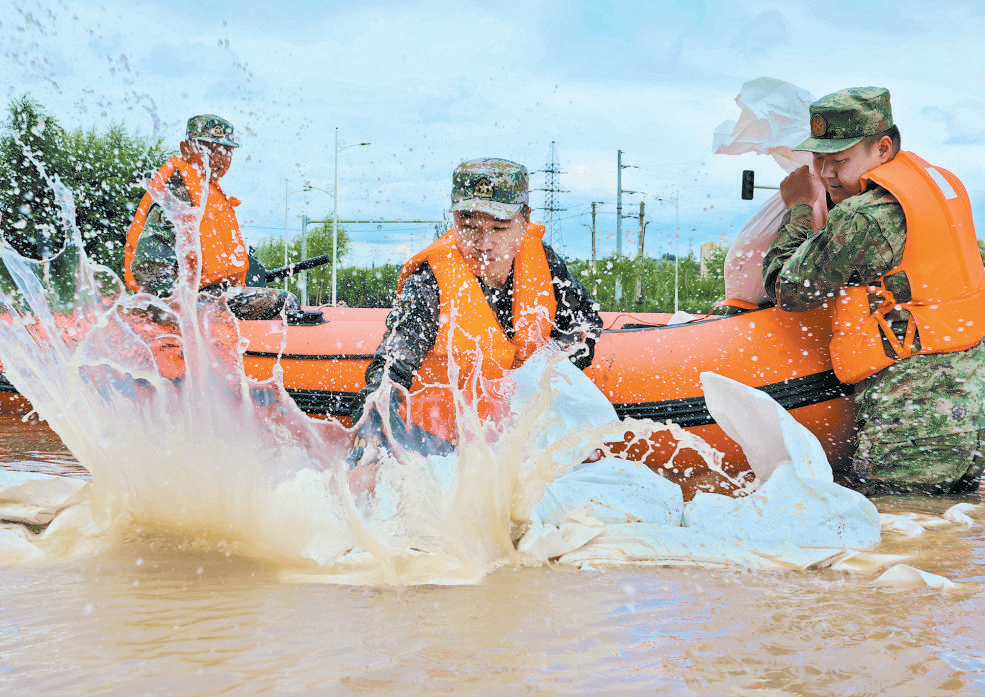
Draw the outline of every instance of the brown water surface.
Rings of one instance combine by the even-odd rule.
[[[186,540],[133,535],[110,551],[72,562],[0,567],[0,695],[80,695],[706,695],[985,695],[985,639],[979,628],[985,605],[985,534],[979,524],[971,528],[949,527],[907,539],[887,535],[878,552],[910,554],[909,564],[956,581],[957,591],[874,589],[871,575],[828,571],[778,572],[651,567],[581,570],[560,567],[502,568],[474,586],[386,589],[284,583],[272,566],[206,549]],[[39,471],[77,477],[86,475],[54,434],[41,423],[0,416],[0,468]],[[880,511],[939,514],[956,501],[975,498],[878,500]]]

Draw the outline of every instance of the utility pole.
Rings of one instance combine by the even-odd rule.
[[[310,221],[307,215],[303,213],[301,223],[301,260],[308,259],[307,250],[307,228]],[[298,281],[299,289],[301,294],[300,301],[301,306],[306,306],[308,298],[307,275],[307,271],[303,271],[299,274]]]
[[[596,227],[596,205],[602,205],[603,202],[592,201],[591,206],[592,210],[591,214],[592,218],[591,233],[592,259],[592,268],[594,269],[596,261],[596,249],[597,251],[596,242],[597,238]]]
[[[616,223],[616,252],[617,256],[622,256],[622,193],[640,193],[635,191],[624,190],[622,186],[622,170],[626,168],[636,168],[636,165],[623,165],[622,160],[623,150],[617,150],[617,200]]]
[[[621,149],[617,151],[617,183],[616,228],[616,255],[621,257],[622,251],[622,171],[623,167],[622,162],[622,156],[623,152]]]
[[[284,247],[284,266],[289,265],[288,254],[288,223],[289,219],[288,204],[288,178],[285,178],[285,219],[283,239]],[[284,289],[287,290],[288,288],[289,277],[285,275],[284,284]]]
[[[339,185],[339,153],[343,150],[350,148],[372,145],[370,142],[355,143],[348,145],[340,146],[339,141],[339,127],[336,126],[335,133],[334,184],[333,197],[334,201],[333,208],[333,225],[332,229],[333,239],[332,264],[332,296],[331,298],[333,307],[337,305],[337,271],[338,233]]]
[[[642,257],[644,253],[644,242],[645,226],[644,219],[645,201],[640,201],[639,222],[639,229],[638,252],[638,257]]]

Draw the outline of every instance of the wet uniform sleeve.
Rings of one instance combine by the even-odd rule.
[[[378,388],[386,374],[397,384],[409,389],[414,376],[433,346],[438,332],[439,308],[438,283],[426,262],[421,268],[408,276],[386,320],[386,331],[365,374],[366,385],[357,395],[351,407],[351,412],[354,422],[361,416],[364,403],[368,396]]]
[[[138,239],[131,270],[141,290],[162,297],[170,295],[177,281],[178,269],[174,226],[167,218],[162,207],[155,203],[149,209],[145,225]],[[168,181],[167,186],[175,197],[187,203],[191,203],[191,198],[179,174],[175,173]]]
[[[551,248],[545,245],[545,250],[552,277],[557,306],[555,321],[555,328],[552,332],[552,337],[567,348],[580,343],[584,346],[575,350],[571,357],[572,362],[581,370],[586,369],[593,361],[595,345],[601,333],[602,321],[598,313],[598,306],[582,283],[571,275],[564,262]]]
[[[883,189],[875,187],[837,205],[830,211],[826,225],[818,230],[811,230],[811,208],[806,205],[794,206],[764,259],[764,284],[768,295],[785,311],[802,311],[812,309],[834,297],[840,288],[875,281],[900,263],[905,242],[905,219],[899,202]]]

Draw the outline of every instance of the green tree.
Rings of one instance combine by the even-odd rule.
[[[158,169],[172,154],[164,148],[162,141],[151,142],[128,134],[121,125],[111,125],[105,133],[77,130],[66,135],[64,143],[66,169],[63,177],[74,193],[77,215],[76,219],[88,256],[120,273],[122,269],[126,233],[144,191],[142,180]]]
[[[615,255],[599,260],[593,265],[590,261],[577,259],[568,262],[569,269],[582,282],[604,311],[649,312],[674,312],[676,296],[678,309],[695,314],[707,313],[716,302],[724,297],[724,275],[722,271],[727,250],[719,250],[706,262],[707,274],[702,276],[698,260],[692,255],[675,261],[674,257],[655,259],[643,257],[631,258]]]
[[[310,304],[320,304],[331,301],[331,263],[307,271],[308,298]],[[332,223],[324,223],[307,228],[306,258],[310,258],[333,253]],[[285,266],[285,244],[283,238],[271,238],[261,243],[254,252],[257,259],[269,270]],[[300,236],[287,239],[287,263],[296,263],[302,260],[302,248]],[[339,225],[338,234],[338,259],[340,263],[348,252],[351,244],[350,237],[346,229]],[[287,279],[287,290],[299,294],[298,277],[294,276]],[[283,282],[276,282],[276,286],[283,287]]]
[[[401,267],[393,264],[379,266],[370,268],[349,267],[339,270],[338,285],[338,300],[350,307],[365,307],[386,308],[391,307],[396,295],[397,282]]]
[[[80,229],[87,255],[121,274],[126,232],[143,191],[140,181],[159,167],[169,157],[160,140],[153,142],[128,134],[121,125],[113,125],[102,135],[94,130],[67,132],[36,102],[26,96],[10,104],[6,133],[0,140],[0,233],[22,255],[37,258],[48,257],[64,245],[65,234],[60,209],[51,185],[42,174],[59,179],[71,193],[75,209],[74,223]]]
[[[55,119],[47,115],[39,105],[25,96],[10,104],[7,132],[0,140],[0,234],[21,255],[38,259],[49,256],[63,245],[64,234],[59,223],[60,217],[54,194],[41,173],[42,167],[50,177],[61,169],[62,151],[60,144],[65,134]]]

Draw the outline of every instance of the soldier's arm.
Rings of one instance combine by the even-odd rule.
[[[131,269],[134,277],[141,291],[162,297],[170,295],[177,281],[178,270],[173,238],[170,240],[165,236],[148,232],[146,226],[138,240]]]
[[[132,272],[141,290],[163,297],[169,295],[173,290],[178,278],[178,266],[174,225],[167,217],[164,208],[154,202],[149,209],[144,227],[139,236],[132,265]],[[191,203],[191,197],[180,175],[176,172],[167,182],[168,191],[183,203]]]
[[[791,221],[782,228],[774,247],[783,246],[783,251],[771,249],[764,262],[764,279],[778,306],[788,311],[801,311],[814,308],[834,297],[842,287],[875,281],[900,262],[905,241],[905,219],[899,204],[887,191],[868,191],[830,210],[827,225],[815,232],[810,232],[810,206],[795,206],[791,211]],[[807,236],[784,260],[786,252],[807,229]]]
[[[598,313],[598,306],[582,283],[572,276],[563,260],[549,247],[545,247],[550,271],[552,275],[554,291],[557,302],[557,309],[554,328],[550,336],[566,347],[581,343],[586,347],[572,353],[571,360],[578,368],[583,370],[589,366],[593,360],[595,345],[601,333],[602,321]]]
[[[775,287],[776,281],[783,267],[812,233],[812,210],[810,206],[804,205],[794,205],[785,215],[782,224],[763,261],[763,276],[765,289],[769,299],[776,303],[776,292]]]
[[[369,395],[376,391],[386,375],[397,384],[409,389],[416,373],[435,343],[438,331],[439,309],[438,283],[426,262],[420,269],[406,278],[402,290],[386,320],[387,330],[365,374],[366,385],[358,394],[351,408],[354,423],[361,417],[364,404]]]

